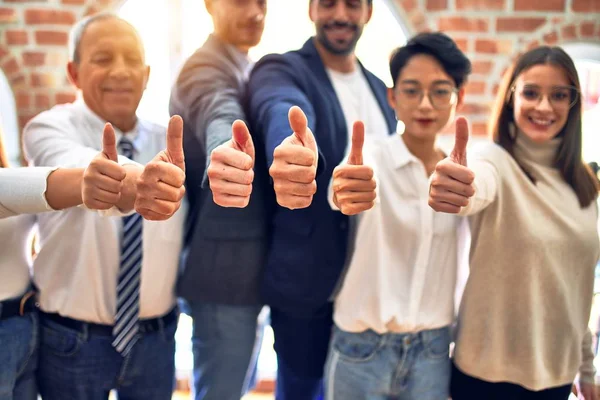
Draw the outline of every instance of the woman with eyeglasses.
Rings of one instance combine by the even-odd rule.
[[[431,180],[429,203],[435,210],[469,216],[472,239],[470,254],[470,273],[460,306],[451,389],[452,400],[479,399],[534,399],[563,400],[569,397],[573,380],[579,372],[578,384],[580,399],[596,400],[591,336],[587,327],[592,301],[595,266],[600,254],[597,220],[598,183],[582,159],[582,106],[577,72],[571,58],[559,47],[540,47],[523,54],[509,70],[499,91],[490,126],[494,141],[471,153],[467,167],[446,159],[438,164]]]
[[[436,144],[437,135],[453,120],[457,107],[461,105],[465,92],[464,86],[471,69],[471,63],[450,38],[442,33],[424,33],[416,36],[395,52],[390,61],[390,69],[395,85],[388,92],[389,101],[400,121],[396,134],[364,145],[364,153],[361,148],[361,124],[356,125],[348,160],[335,169],[330,187],[330,201],[333,207],[348,215],[362,213],[352,220],[356,228],[347,272],[335,300],[334,315],[335,325],[326,367],[326,400],[369,400],[373,399],[448,400],[451,368],[449,349],[451,338],[450,327],[454,319],[454,294],[457,276],[459,217],[435,213],[427,204],[429,177],[436,165],[445,155]]]

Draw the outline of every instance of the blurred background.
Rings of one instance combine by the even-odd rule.
[[[518,53],[541,44],[560,45],[575,59],[582,85],[584,104],[584,159],[589,162],[600,161],[600,0],[374,0],[373,18],[366,28],[356,51],[362,63],[389,85],[388,57],[392,50],[406,42],[407,37],[417,32],[441,30],[452,36],[472,60],[474,71],[467,88],[468,96],[460,114],[468,116],[472,124],[473,142],[485,139],[487,119],[498,84],[506,67]],[[68,32],[74,22],[84,16],[103,10],[112,10],[129,21],[139,30],[146,47],[147,61],[151,67],[150,80],[139,110],[140,116],[165,125],[168,120],[168,103],[171,86],[184,60],[200,46],[212,30],[212,23],[201,0],[0,0],[0,128],[4,133],[11,163],[23,162],[20,146],[20,132],[26,122],[34,115],[57,104],[72,101],[76,95],[66,78],[67,46]],[[268,0],[266,27],[261,44],[249,53],[255,61],[267,53],[288,51],[300,47],[314,31],[308,16],[308,0]],[[177,368],[179,381],[185,387],[192,365],[191,342],[191,320],[183,314],[177,334]],[[258,389],[270,392],[277,367],[271,330],[267,327],[258,366]],[[452,136],[446,135],[439,139],[443,147],[452,147]],[[595,306],[593,315],[597,315],[600,308]],[[598,330],[597,324],[592,321],[593,329]]]

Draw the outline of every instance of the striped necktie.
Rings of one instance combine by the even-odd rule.
[[[123,226],[121,243],[120,264],[118,276],[115,324],[113,328],[113,346],[122,356],[127,356],[138,339],[139,323],[139,298],[142,258],[143,247],[142,242],[142,218],[139,214],[135,213],[122,218]],[[133,160],[133,144],[128,138],[124,137],[119,142],[118,146],[119,154]]]

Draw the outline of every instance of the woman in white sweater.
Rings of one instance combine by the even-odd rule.
[[[454,152],[462,156],[440,161],[431,179],[429,203],[435,210],[469,216],[472,238],[470,257],[470,274],[460,306],[451,389],[453,400],[476,399],[547,399],[566,400],[578,372],[581,398],[595,400],[594,374],[591,336],[587,327],[593,295],[594,268],[600,253],[597,225],[597,182],[582,159],[582,134],[580,86],[573,60],[558,47],[541,47],[523,54],[508,72],[498,95],[498,102],[491,123],[494,142],[471,154],[467,168],[464,132],[458,134]]]
[[[8,161],[3,145],[1,131],[0,134],[0,311],[0,399],[37,400],[37,388],[35,382],[35,370],[37,362],[37,319],[30,277],[31,252],[30,239],[35,222],[35,216],[31,214],[57,209],[63,209],[81,204],[81,182],[83,174],[83,169],[29,168],[8,168]]]

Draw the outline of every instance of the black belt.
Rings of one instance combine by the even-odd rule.
[[[0,302],[0,320],[4,320],[10,318],[18,316],[22,316],[30,312],[34,311],[37,307],[35,295],[35,291],[31,291],[26,293],[26,294],[19,298],[6,300]]]
[[[85,322],[61,316],[55,313],[47,313],[41,312],[42,320],[49,320],[54,322],[67,328],[81,332],[87,331],[90,335],[112,336],[113,329],[113,325],[105,325]],[[139,333],[145,333],[156,332],[170,324],[176,322],[178,318],[179,312],[177,306],[168,313],[161,317],[150,319],[144,319],[139,321]]]

